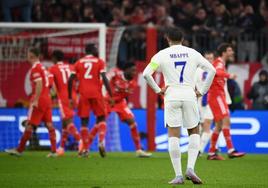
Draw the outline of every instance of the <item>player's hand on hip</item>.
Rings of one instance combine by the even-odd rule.
[[[112,98],[109,99],[109,105],[110,103],[111,107],[113,107],[115,103],[115,100]]]
[[[36,100],[35,99],[32,103],[33,108],[34,107],[38,107],[38,101]]]
[[[195,89],[195,93],[197,97],[197,98],[202,97],[202,95],[197,89],[196,87]]]
[[[169,86],[164,86],[166,87],[161,88],[161,91],[157,94],[164,96],[166,91]]]
[[[232,73],[231,73],[229,78],[232,79],[236,79],[237,77],[237,75]]]
[[[74,107],[74,103],[73,99],[69,99],[69,107],[73,109]]]

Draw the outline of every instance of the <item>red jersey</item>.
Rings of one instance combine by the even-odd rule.
[[[32,96],[31,101],[35,97],[36,81],[41,80],[42,82],[42,90],[39,99],[38,103],[38,107],[43,108],[44,108],[48,107],[46,106],[51,104],[51,100],[50,96],[49,85],[48,71],[46,69],[40,62],[37,62],[32,66],[30,74],[30,78],[32,89]]]
[[[127,80],[124,76],[124,72],[116,67],[109,72],[108,77],[110,81],[110,85],[113,95],[113,99],[117,102],[122,100],[129,96],[131,94],[132,94],[134,89],[137,85],[136,81],[134,79],[132,80]]]
[[[74,67],[66,63],[60,62],[59,62],[51,67],[50,66],[49,72],[53,75],[54,81],[57,91],[57,95],[59,99],[64,100],[68,100],[68,80],[72,72],[74,72]],[[75,89],[73,86],[73,91],[72,96],[76,95],[75,94]]]
[[[219,94],[225,93],[224,91],[225,81],[226,83],[226,78],[229,78],[230,76],[230,74],[226,72],[225,66],[225,62],[219,57],[214,60],[212,64],[216,70],[216,74],[213,81],[211,86],[209,90],[209,93],[212,94],[216,94],[221,93]]]
[[[100,73],[105,72],[105,65],[104,61],[98,58],[91,55],[87,55],[76,62],[74,66],[75,72],[79,81],[79,93],[84,97],[88,99],[89,98],[98,98],[102,97],[102,85]]]

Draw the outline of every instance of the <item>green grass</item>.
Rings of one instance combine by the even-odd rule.
[[[20,188],[25,187],[50,187],[79,187],[96,188],[109,187],[143,187],[147,188],[152,187],[174,187],[167,184],[174,176],[168,153],[154,153],[153,158],[136,158],[134,153],[108,153],[108,157],[103,159],[99,157],[98,153],[91,153],[89,158],[78,158],[75,153],[71,152],[67,153],[66,156],[58,158],[46,158],[47,152],[25,152],[22,157],[12,157],[4,153],[0,153],[0,188],[16,187]],[[242,187],[247,188],[261,187],[268,188],[268,155],[248,155],[243,158],[223,161],[207,161],[205,156],[198,159],[196,166],[196,171],[205,183],[200,187],[209,187],[213,188],[220,187],[225,188],[229,187],[238,188]],[[182,161],[184,173],[188,155],[183,154]],[[183,187],[197,187],[187,180]]]

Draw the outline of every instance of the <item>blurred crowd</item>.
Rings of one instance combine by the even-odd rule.
[[[258,30],[268,25],[268,5],[267,0],[256,0],[252,1],[248,0],[44,0],[2,0],[2,21],[53,22],[82,22],[86,23],[103,22],[110,26],[134,25],[151,23],[156,25],[165,26],[175,25],[184,28],[188,31],[209,32],[214,36],[216,35],[221,36],[226,31],[233,27],[238,27],[246,31]]]
[[[263,40],[258,34],[268,30],[268,0],[174,0],[44,0],[1,0],[2,13],[0,21],[51,22],[73,22],[90,23],[103,22],[112,27],[121,26],[153,25],[160,26],[177,26],[183,28],[188,35],[197,34],[203,37],[194,39],[198,45],[194,47],[201,51],[203,47],[213,49],[223,40],[228,40],[236,45],[240,51],[237,57],[239,61],[255,61],[261,59],[257,57],[264,54],[259,55],[258,48]],[[204,42],[213,41],[213,44],[204,44]],[[266,50],[266,45],[263,46]]]

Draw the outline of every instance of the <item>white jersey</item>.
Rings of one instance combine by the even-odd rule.
[[[151,83],[152,79],[148,76],[153,72],[157,69],[163,73],[165,85],[169,86],[165,94],[165,101],[176,101],[180,100],[189,101],[196,101],[195,86],[195,75],[198,67],[199,67],[208,72],[207,78],[205,83],[199,90],[200,94],[205,94],[209,88],[213,80],[215,74],[215,70],[213,66],[199,53],[195,50],[191,48],[180,45],[174,45],[160,51],[152,57],[150,64],[146,68],[143,73],[143,74],[149,85],[153,88],[156,93],[160,92],[160,88],[155,83]]]

